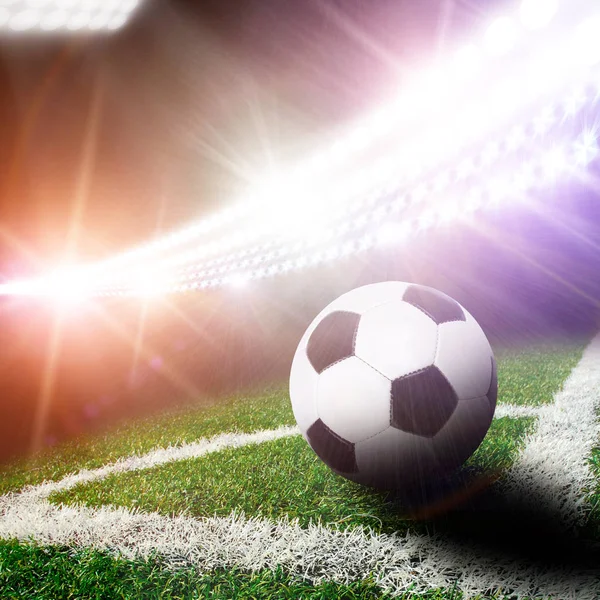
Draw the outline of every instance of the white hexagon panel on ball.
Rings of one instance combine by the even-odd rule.
[[[355,443],[374,436],[387,428],[390,423],[390,380],[355,356],[351,356],[327,368],[319,377],[317,395],[317,411],[324,424],[346,440]]]
[[[306,440],[319,457],[335,472],[361,484],[388,489],[419,485],[423,480],[449,475],[471,455],[483,440],[493,417],[497,391],[496,367],[491,347],[477,322],[458,302],[433,288],[401,282],[387,282],[360,287],[342,295],[327,306],[308,327],[297,348],[290,375],[290,396],[295,417]]]

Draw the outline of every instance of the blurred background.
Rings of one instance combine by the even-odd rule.
[[[98,260],[215,212],[249,189],[264,172],[293,161],[401,87],[408,72],[444,51],[449,40],[459,39],[507,2],[467,0],[206,0],[148,0],[125,28],[108,36],[11,35],[0,38],[0,281],[35,275],[67,260]],[[395,278],[433,286],[455,297],[476,317],[495,346],[590,337],[599,325],[600,222],[596,170],[584,181],[554,186],[525,205],[485,212],[475,223],[428,232],[401,249],[380,249],[332,265],[285,275],[244,288],[181,294],[159,301],[107,299],[62,312],[38,299],[0,299],[0,460],[107,427],[116,422],[176,405],[268,385],[285,385],[294,351],[305,328],[322,308],[340,294],[362,284]]]

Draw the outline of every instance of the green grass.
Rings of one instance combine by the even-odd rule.
[[[34,485],[46,480],[58,480],[68,474],[84,468],[97,468],[123,457],[142,454],[159,447],[176,446],[228,431],[249,432],[295,424],[287,389],[283,386],[257,395],[249,396],[233,396],[215,401],[211,404],[181,408],[127,424],[100,435],[77,439],[45,452],[29,460],[18,461],[4,467],[0,472],[0,494],[20,489],[26,485]]]
[[[73,599],[82,600],[191,600],[196,599],[229,600],[233,598],[259,600],[263,599],[350,600],[386,600],[390,598],[372,581],[366,580],[354,582],[347,585],[329,582],[314,585],[310,582],[290,577],[280,569],[249,573],[236,570],[221,570],[202,575],[192,568],[168,569],[157,556],[147,560],[128,560],[95,550],[80,550],[58,547],[49,547],[0,541],[0,590],[2,599],[45,600]],[[463,595],[451,590],[433,590],[425,594],[409,594],[395,597],[413,600],[460,600]],[[490,600],[498,596],[486,596]]]
[[[214,400],[207,404],[181,408],[119,427],[103,434],[77,439],[49,450],[31,459],[18,461],[0,469],[0,494],[18,490],[27,485],[34,485],[46,480],[56,480],[84,468],[96,468],[126,456],[145,453],[155,448],[181,444],[228,431],[251,432],[295,423],[285,384],[262,393],[249,396],[240,395]],[[497,350],[499,385],[499,402],[523,405],[536,405],[551,402],[553,396],[581,356],[584,345],[537,344],[520,350]]]
[[[553,397],[569,374],[580,360],[585,346],[553,343],[524,348],[517,351],[505,349],[496,352],[498,368],[499,401],[510,404],[535,406],[552,402]]]
[[[51,501],[97,505],[114,504],[170,514],[185,513],[196,516],[229,515],[232,510],[272,518],[297,518],[303,526],[312,520],[345,528],[361,526],[384,532],[427,527],[426,521],[415,526],[385,494],[365,489],[333,474],[314,454],[299,435],[263,444],[223,450],[200,458],[167,464],[151,469],[117,475],[51,496]],[[138,599],[249,598],[364,599],[387,598],[371,579],[343,585],[329,582],[317,585],[290,576],[281,570],[251,573],[224,569],[202,575],[190,567],[174,571],[158,558],[131,561],[92,549],[73,549],[0,541],[0,597],[31,599]],[[229,431],[249,432],[294,423],[286,386],[255,395],[232,397],[199,406],[184,408],[133,423],[104,434],[77,440],[49,451],[29,461],[9,465],[0,475],[0,494],[48,479],[56,480],[79,469],[99,467],[124,456],[145,453],[155,448],[177,445]],[[580,358],[584,346],[556,345],[497,351],[499,374],[499,402],[521,405],[538,405],[550,402]],[[474,475],[505,470],[517,456],[524,437],[536,420],[504,418],[495,419],[482,445],[468,461]],[[588,499],[597,524],[600,520],[600,449],[596,449],[590,461],[596,480]],[[414,600],[461,600],[463,595],[453,590],[432,590],[424,595],[408,594],[399,597]],[[488,600],[502,596],[485,595]]]
[[[588,517],[588,523],[593,529],[595,534],[594,537],[600,537],[600,447],[596,447],[592,452],[590,459],[591,470],[594,477],[594,485],[592,485],[587,498],[590,507],[590,511]]]
[[[228,516],[233,511],[275,519],[286,517],[297,519],[304,528],[312,521],[329,525],[338,524],[342,529],[366,525],[378,532],[404,531],[415,523],[400,512],[395,504],[386,501],[387,494],[371,490],[335,475],[314,453],[300,435],[270,442],[228,449],[195,459],[173,462],[150,469],[112,475],[102,480],[77,486],[69,490],[51,495],[49,499],[52,503],[83,504],[90,506],[115,505],[138,509],[146,512],[157,511],[165,515],[184,514],[196,517],[213,516]],[[476,472],[494,473],[508,467],[516,457],[524,437],[533,425],[535,419],[514,419],[505,417],[494,421],[482,445],[467,463]]]
[[[589,510],[584,531],[591,539],[600,539],[600,445],[593,449],[588,461],[591,472],[593,476],[591,485],[585,490],[586,498]],[[596,414],[598,419],[600,419],[600,407]]]
[[[158,600],[193,599],[207,598],[228,600],[232,598],[308,598],[313,599],[342,598],[363,600],[390,597],[381,595],[381,590],[371,582],[362,581],[347,586],[329,582],[315,586],[308,582],[294,581],[280,571],[264,571],[254,574],[225,570],[202,576],[190,567],[174,571],[165,567],[158,558],[130,561],[93,550],[83,550],[76,553],[67,548],[44,548],[33,545],[21,545],[15,542],[2,542],[0,546],[0,588],[3,599],[51,600],[71,598],[97,600],[131,599]]]

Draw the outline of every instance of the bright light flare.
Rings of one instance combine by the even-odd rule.
[[[403,96],[403,102],[400,103],[403,109],[409,114],[420,114],[424,109],[431,111],[442,107],[448,100],[447,96],[449,91],[452,86],[452,75],[448,70],[442,67],[432,67],[416,75],[408,89]],[[439,100],[444,97],[444,104]]]
[[[463,80],[473,77],[481,70],[482,64],[482,58],[480,50],[473,44],[467,44],[457,51],[454,56],[454,74],[458,79]]]
[[[78,305],[93,297],[95,292],[94,288],[84,270],[76,268],[64,268],[55,271],[39,279],[18,281],[0,285],[0,295],[15,295],[47,298],[62,307],[70,307]]]
[[[44,289],[45,295],[49,296],[60,308],[68,308],[80,305],[93,296],[94,290],[81,271],[66,271],[50,276],[44,283]]]
[[[531,30],[536,30],[546,27],[552,21],[558,10],[558,0],[522,0],[520,8],[520,15],[521,21],[525,27]]]
[[[577,29],[574,36],[574,48],[573,46],[574,59],[577,64],[590,67],[596,65],[600,60],[600,13],[583,22]]]
[[[34,28],[38,23],[40,19],[40,12],[34,9],[27,9],[12,13],[9,19],[8,24],[11,30],[16,31],[25,31]]]
[[[551,41],[531,66],[527,57],[519,59],[513,82],[506,81],[497,86],[488,103],[464,100],[465,82],[493,65],[493,61],[487,61],[486,54],[502,54],[514,46],[519,32],[516,24],[519,14],[497,19],[471,43],[448,55],[448,59],[431,65],[415,74],[398,96],[358,122],[347,133],[289,169],[279,177],[286,185],[276,181],[257,189],[230,208],[185,229],[91,266],[91,270],[106,280],[121,280],[124,272],[145,260],[161,260],[161,254],[170,253],[169,264],[208,259],[209,255],[228,253],[234,244],[228,237],[220,249],[209,251],[202,237],[245,221],[248,229],[258,233],[252,239],[263,237],[270,222],[277,227],[279,216],[283,218],[279,230],[293,237],[304,227],[296,218],[295,209],[287,210],[281,206],[299,205],[305,214],[306,203],[328,208],[339,204],[375,185],[397,187],[397,183],[407,178],[412,180],[485,135],[498,119],[505,122],[521,105],[525,106],[544,95],[549,95],[573,73],[572,39]],[[348,177],[340,176],[333,185],[331,174],[355,154],[363,151],[382,137],[396,136],[404,124],[413,125],[422,121],[424,132],[421,138],[405,140],[393,152],[395,158],[384,165],[375,159],[370,167],[357,169]],[[58,6],[70,10],[76,3],[90,13],[101,10],[89,23],[89,29],[117,27],[123,17],[110,18],[109,12],[121,8],[121,14],[137,5],[136,0],[31,0],[31,7]],[[548,0],[550,7],[542,7],[539,0],[522,6],[524,16],[535,13],[538,22],[553,12],[554,0]],[[264,208],[267,216],[262,223],[253,216]],[[193,241],[196,245],[192,251],[181,248]],[[540,133],[551,124],[540,121]],[[511,142],[518,146],[521,142],[516,138]],[[59,26],[50,22],[48,28]]]
[[[129,20],[133,12],[140,4],[139,0],[0,0],[0,30],[17,32],[34,31],[41,31],[50,32],[59,30],[65,32],[75,32],[103,30],[107,31],[121,29]]]
[[[410,225],[406,222],[395,222],[391,221],[383,224],[376,233],[376,244],[380,246],[386,247],[402,243],[410,235]]]
[[[549,131],[556,121],[557,117],[555,108],[552,106],[547,106],[540,111],[533,121],[533,126],[534,134],[538,136],[544,135]]]
[[[506,16],[502,16],[495,19],[488,27],[484,35],[484,44],[487,51],[493,56],[501,56],[509,52],[515,46],[517,39],[517,30],[513,20]]]
[[[512,182],[515,193],[517,197],[526,193],[530,190],[534,188],[538,179],[536,175],[536,171],[534,165],[529,160],[520,166],[515,173]]]
[[[242,289],[247,287],[249,283],[251,278],[248,274],[242,273],[238,273],[230,276],[226,280],[230,287],[237,289]]]
[[[512,152],[518,149],[524,145],[527,141],[527,137],[524,130],[522,126],[514,126],[509,132],[505,141],[508,151]]]
[[[546,152],[541,159],[541,166],[543,175],[549,182],[553,182],[563,174],[569,167],[570,163],[568,155],[565,149],[559,146],[555,146]]]
[[[130,280],[127,285],[128,291],[131,295],[149,299],[155,298],[163,295],[174,286],[167,273],[167,272],[147,266],[143,266],[131,270],[128,277]]]
[[[17,281],[1,284],[0,285],[0,296],[32,296],[39,295],[40,285],[38,281],[30,280],[25,281]]]
[[[481,168],[488,170],[502,158],[537,141],[546,149],[532,172],[528,165],[515,173],[510,184],[497,180],[486,187],[486,194],[468,192],[462,203],[471,212],[483,204],[501,204],[507,198],[515,198],[535,184],[552,181],[575,165],[588,163],[599,154],[595,138],[582,141],[576,151],[546,147],[544,138],[550,130],[576,115],[594,99],[587,86],[598,73],[577,66],[594,64],[600,60],[600,15],[545,44],[543,36],[529,36],[546,45],[539,52],[525,39],[512,67],[494,77],[492,56],[503,55],[515,46],[524,28],[507,16],[494,20],[483,36],[439,62],[415,74],[397,99],[362,120],[335,143],[288,171],[261,181],[243,203],[181,231],[88,268],[95,278],[94,292],[153,297],[169,291],[230,285],[241,288],[247,281],[333,259],[326,245],[336,244],[333,254],[338,258],[399,237],[384,224],[387,215],[401,213],[406,199],[417,216],[411,224],[403,223],[404,233],[453,221],[457,217],[458,203],[446,201],[437,211],[427,210],[431,202],[454,193],[450,188],[455,182],[475,178]],[[0,22],[18,3],[31,12],[54,11],[56,22],[47,21],[47,28],[107,28],[124,23],[126,12],[116,8],[137,4],[106,0],[31,0],[27,2],[0,0]],[[555,0],[523,0],[520,17],[523,25],[531,29],[548,23],[558,8]],[[569,98],[539,110],[527,129],[517,126],[511,129],[513,114],[564,91],[565,83],[582,79],[585,84],[580,88],[573,84]],[[393,136],[394,146],[386,156],[363,160],[360,168],[344,162],[384,136]],[[50,295],[48,281],[42,284],[23,283],[0,287],[0,294],[18,290]],[[502,140],[488,142],[475,159],[463,154],[473,142],[479,143],[500,129]],[[483,71],[491,76],[479,84],[482,93],[469,94],[465,82]],[[386,196],[404,189],[402,202],[393,199],[385,211],[373,208],[382,194]],[[62,289],[65,297],[76,296],[80,286],[54,280],[52,290]],[[312,244],[316,220],[333,238]],[[460,157],[458,167],[429,176],[438,165]],[[398,139],[402,124],[414,125],[418,133]],[[376,223],[374,231],[352,242],[344,240],[362,234]],[[202,239],[209,232],[215,237]]]
[[[575,146],[575,159],[578,166],[586,167],[590,163],[597,157],[600,151],[598,144],[596,135],[591,131],[585,131]]]
[[[40,20],[40,29],[47,31],[53,31],[65,26],[69,19],[69,16],[67,12],[63,10],[55,10],[57,11],[50,12],[44,15]]]

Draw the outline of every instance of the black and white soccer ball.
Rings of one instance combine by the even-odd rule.
[[[301,432],[317,455],[335,472],[358,483],[384,489],[400,489],[451,474],[475,451],[486,435],[495,411],[497,392],[496,364],[490,344],[478,323],[458,302],[433,288],[401,282],[385,282],[360,287],[341,296],[327,306],[313,321],[301,339],[292,363],[290,379],[290,396],[295,417]]]

